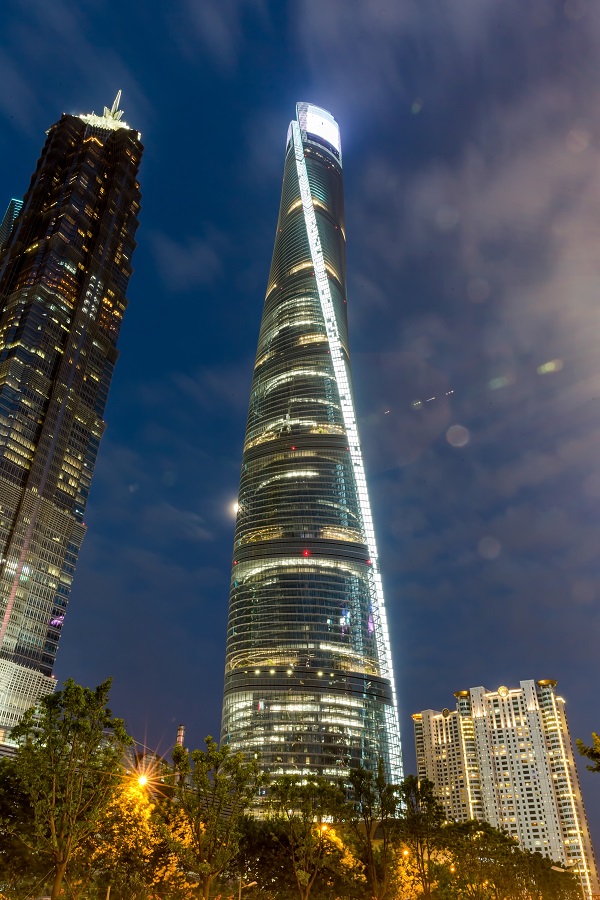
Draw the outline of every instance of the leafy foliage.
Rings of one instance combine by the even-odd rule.
[[[253,798],[257,795],[260,779],[256,761],[247,761],[241,753],[232,755],[227,745],[220,748],[210,736],[206,738],[206,751],[194,750],[189,753],[182,747],[176,746],[172,753],[177,779],[175,794],[187,830],[183,838],[177,841],[177,851],[186,868],[194,874],[201,886],[202,897],[208,900],[212,883],[225,869],[238,852],[243,817]]]
[[[592,736],[593,744],[590,746],[585,745],[579,738],[576,742],[579,753],[583,756],[592,761],[593,765],[587,765],[587,769],[594,772],[600,772],[600,736],[596,733],[592,732]]]
[[[553,868],[553,862],[539,853],[533,853],[520,849],[518,842],[505,833],[484,822],[470,821],[445,824],[441,830],[439,846],[443,848],[444,866],[438,867],[440,897],[463,900],[519,900],[525,896],[530,900],[577,900],[579,896],[579,887],[571,874],[558,867]]]
[[[366,876],[371,895],[374,900],[383,900],[393,892],[397,869],[396,863],[397,855],[396,839],[398,832],[399,795],[400,787],[388,783],[385,777],[382,760],[380,758],[376,776],[363,768],[352,770],[350,774],[351,800],[345,805],[344,816],[347,828],[358,857],[364,864]]]
[[[33,826],[29,835],[21,838],[33,852],[48,857],[53,867],[52,900],[58,897],[70,861],[75,851],[87,841],[97,829],[109,806],[120,771],[125,747],[132,742],[121,719],[114,718],[107,706],[111,680],[106,681],[93,690],[67,680],[62,690],[42,698],[38,710],[30,709],[10,734],[20,743],[14,762],[14,770],[20,787],[30,806]]]
[[[173,749],[174,768],[156,758],[158,777],[146,784],[122,763],[129,739],[122,724],[107,708],[109,681],[92,691],[66,681],[64,690],[45,700],[37,714],[29,713],[15,732],[22,743],[14,759],[0,760],[0,900],[21,900],[50,888],[53,896],[73,900],[105,900],[109,886],[111,900],[234,900],[248,886],[247,900],[483,900],[579,900],[580,885],[572,873],[538,853],[524,852],[513,838],[483,822],[446,823],[430,783],[410,775],[399,785],[387,784],[381,764],[376,774],[354,769],[345,784],[333,785],[323,778],[290,776],[271,782],[267,799],[260,799],[259,819],[248,815],[263,782],[255,763],[206,738],[206,750]]]
[[[440,846],[441,827],[444,819],[443,809],[435,797],[433,784],[427,779],[419,780],[415,775],[408,775],[399,787],[399,795],[402,802],[403,810],[398,825],[398,835],[407,854],[408,866],[419,885],[423,897],[427,900],[431,895],[436,875],[436,854]]]
[[[273,817],[271,824],[273,836],[285,850],[298,897],[302,900],[307,900],[316,884],[319,889],[319,895],[323,896],[327,888],[334,889],[343,881],[349,898],[354,865],[352,858],[332,823],[340,818],[345,799],[342,790],[323,778],[316,777],[300,778],[293,776],[284,776],[270,784],[270,804]]]
[[[21,788],[16,772],[14,760],[8,758],[0,759],[0,885],[3,895],[7,897],[21,897],[24,890],[32,891],[49,876],[50,866],[47,859],[34,849],[30,849],[24,842],[25,836],[31,833],[33,826],[33,814],[28,798]]]

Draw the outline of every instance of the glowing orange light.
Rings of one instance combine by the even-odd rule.
[[[145,774],[141,774],[138,778],[138,785],[142,787],[146,786],[148,782],[148,778]]]

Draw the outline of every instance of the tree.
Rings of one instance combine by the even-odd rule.
[[[526,875],[527,896],[534,900],[581,900],[581,886],[578,878],[572,872],[538,852],[520,851]]]
[[[0,762],[0,888],[3,896],[22,896],[25,891],[33,893],[35,888],[48,878],[49,870],[48,860],[31,850],[24,842],[33,832],[33,814],[28,798],[22,790],[16,774],[14,760],[4,757]]]
[[[600,736],[596,733],[592,732],[593,746],[587,746],[578,738],[576,742],[579,753],[585,757],[592,761],[593,765],[587,765],[586,768],[591,771],[596,772],[600,772]]]
[[[447,823],[442,829],[440,845],[441,849],[440,858],[444,863],[439,865],[438,897],[464,900],[551,900],[576,900],[580,896],[577,882],[573,875],[539,853],[521,849],[517,841],[505,832],[494,828],[487,822],[473,821]]]
[[[122,771],[121,765],[125,748],[133,741],[127,734],[122,720],[113,717],[107,706],[111,682],[110,678],[95,689],[84,688],[70,679],[65,682],[63,689],[43,698],[37,710],[30,709],[10,735],[20,743],[14,761],[17,780],[31,807],[32,815],[32,831],[26,842],[32,852],[38,852],[50,859],[53,869],[52,900],[58,897],[70,861],[75,851],[95,833],[107,810]]]
[[[415,775],[408,775],[399,786],[399,795],[402,805],[402,813],[399,820],[398,833],[406,852],[407,866],[414,874],[419,884],[425,900],[429,900],[435,879],[436,863],[436,852],[439,847],[440,830],[444,817],[443,809],[435,797],[433,784],[427,779],[419,780]]]
[[[155,877],[154,855],[157,847],[163,842],[159,826],[153,817],[154,807],[145,786],[139,784],[137,777],[129,775],[114,793],[97,831],[74,854],[70,887],[75,896],[89,895],[92,885],[97,888],[100,896],[105,897],[109,884],[113,900],[145,900]]]
[[[185,867],[195,874],[200,884],[204,900],[208,900],[212,883],[225,869],[238,852],[243,817],[252,800],[257,795],[260,779],[256,760],[247,760],[241,753],[231,754],[228,745],[221,747],[209,736],[206,740],[206,750],[193,750],[190,754],[182,747],[176,746],[172,753],[177,780],[175,797],[187,828],[186,834],[177,840],[178,852]]]
[[[388,783],[384,775],[383,761],[379,759],[377,775],[361,767],[351,770],[349,777],[351,797],[345,808],[345,820],[358,854],[363,863],[371,897],[375,900],[384,900],[392,891],[396,869],[396,842],[398,822],[397,817],[399,806],[399,786]]]
[[[300,777],[289,775],[278,779],[269,786],[271,809],[274,814],[273,835],[287,851],[297,895],[302,900],[308,900],[315,883],[321,880],[321,887],[340,879],[350,869],[344,845],[336,833],[333,822],[343,808],[344,796],[342,790],[322,777]]]
[[[494,900],[498,898],[517,898],[522,896],[527,876],[525,855],[519,848],[515,839],[485,822],[472,820],[465,822],[447,823],[442,830],[439,845],[443,850],[442,855],[446,863],[446,878],[440,873],[441,893],[470,900]]]
[[[238,853],[228,869],[223,874],[224,878],[231,883],[241,877],[244,883],[258,882],[249,897],[250,900],[294,900],[297,896],[296,882],[290,867],[290,856],[284,826],[275,817],[259,818],[248,816],[241,822],[241,834]]]

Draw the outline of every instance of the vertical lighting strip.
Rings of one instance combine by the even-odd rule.
[[[560,747],[560,767],[555,774],[560,774],[560,768],[564,773],[563,777],[567,784],[567,791],[561,788],[560,795],[555,783],[556,800],[561,809],[561,826],[565,821],[566,817],[564,812],[565,796],[568,800],[569,806],[569,815],[573,818],[577,853],[577,870],[582,890],[588,898],[592,896],[591,874],[581,822],[579,805],[575,802],[577,797],[581,802],[581,793],[576,774],[574,780],[566,744],[564,730],[565,721],[564,714],[560,715],[555,690],[550,691],[552,715],[552,723],[555,727]],[[573,837],[571,843],[566,851],[566,856],[570,856],[573,849]],[[547,722],[542,714],[542,722],[545,731],[550,732]],[[557,758],[554,754],[551,761],[551,770],[556,767]],[[572,866],[573,862],[566,858],[566,864]],[[564,831],[568,832],[566,827]]]
[[[397,707],[397,702],[385,605],[374,530],[353,402],[339,335],[318,229],[307,171],[299,123],[295,119],[291,124],[296,166],[305,223],[322,311],[325,323],[347,436],[367,546],[370,554],[375,591],[373,598],[380,621],[380,628],[376,629],[377,648],[383,675],[389,679],[392,691],[393,707],[392,726],[395,732],[390,743],[390,766],[392,779],[395,783],[403,777],[400,750],[400,734]]]

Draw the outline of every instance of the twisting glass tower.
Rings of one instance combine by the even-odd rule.
[[[359,764],[373,771],[382,757],[388,778],[396,780],[401,776],[400,743],[392,665],[378,557],[354,410],[347,334],[343,184],[339,127],[328,111],[301,102],[288,133],[282,194],[273,258],[262,318],[245,439],[234,546],[227,643],[222,738],[235,749],[258,755],[262,769],[272,774],[311,773],[336,778]]]
[[[116,344],[125,307],[140,197],[137,175],[142,149],[139,133],[123,123],[118,94],[113,107],[102,115],[64,116],[51,128],[18,216],[6,217],[0,256],[0,739],[41,696],[54,690],[52,672],[79,550],[85,531],[83,517],[99,445],[104,429],[103,415],[117,353]]]

